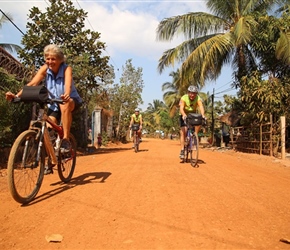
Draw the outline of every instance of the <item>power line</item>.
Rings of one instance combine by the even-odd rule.
[[[113,59],[105,48],[104,49],[109,56],[115,66],[116,66],[117,70],[118,72],[119,70],[119,69],[117,65],[116,64]],[[86,18],[86,19],[90,26],[93,31],[95,32],[95,31],[92,25],[87,17]],[[81,4],[77,1],[79,0],[76,0],[76,2],[81,10],[82,9],[84,9],[79,5]]]
[[[86,16],[87,21],[92,29],[94,31],[95,31],[88,18]],[[79,0],[76,0],[76,2],[81,10],[82,9],[83,9],[80,5],[78,1]]]
[[[9,17],[0,9],[1,13],[16,27],[22,34],[23,35],[25,35],[22,31]]]
[[[231,81],[223,85],[218,88],[217,89],[217,90],[222,88],[228,85],[228,84],[232,84],[234,82]]]
[[[233,88],[228,88],[228,89],[218,92],[215,94],[219,94],[227,92],[233,90]]]
[[[49,6],[49,5],[46,0],[44,0],[47,5]]]

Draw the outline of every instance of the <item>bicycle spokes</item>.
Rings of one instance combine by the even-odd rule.
[[[74,170],[76,162],[76,142],[73,136],[71,134],[70,137],[71,148],[69,152],[63,152],[59,151],[58,168],[58,172],[60,179],[64,182],[68,182],[71,180]]]
[[[45,159],[43,150],[41,153],[40,158],[41,159],[37,160],[38,142],[36,139],[36,132],[29,130],[25,131],[18,136],[11,149],[7,167],[8,175],[8,183],[10,191],[14,199],[18,202],[24,204],[29,202],[35,197],[38,192],[42,182],[44,169],[44,165]]]

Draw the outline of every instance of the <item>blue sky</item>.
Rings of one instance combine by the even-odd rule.
[[[144,104],[138,106],[145,111],[149,103],[153,103],[155,99],[162,100],[163,93],[161,89],[162,84],[172,80],[168,75],[177,68],[168,68],[160,75],[157,70],[158,61],[164,51],[176,46],[182,41],[180,37],[170,42],[161,42],[156,40],[156,29],[160,21],[166,18],[191,12],[209,12],[206,8],[205,1],[190,0],[158,1],[115,1],[93,0],[76,0],[72,1],[77,9],[81,8],[88,12],[88,17],[86,21],[87,28],[101,33],[101,41],[107,43],[106,54],[112,58],[110,62],[115,68],[116,78],[115,82],[119,82],[122,72],[122,67],[128,59],[132,59],[132,63],[135,68],[140,67],[143,69],[143,78],[145,86],[142,93],[142,97]],[[8,13],[13,17],[13,21],[25,34],[27,18],[30,9],[35,5],[43,11],[49,6],[48,0],[0,0],[0,8],[4,13]],[[212,93],[214,88],[216,93],[221,93],[216,95],[216,100],[222,100],[223,94],[235,94],[235,90],[231,90],[232,74],[230,67],[225,67],[222,71],[221,76],[214,82],[208,82],[201,91]],[[22,34],[10,23],[5,23],[1,30],[0,39],[0,43],[13,43],[21,45]]]

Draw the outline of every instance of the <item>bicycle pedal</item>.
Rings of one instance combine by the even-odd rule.
[[[44,170],[44,175],[53,174],[53,168],[51,167],[46,166]]]

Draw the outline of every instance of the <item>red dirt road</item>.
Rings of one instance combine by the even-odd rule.
[[[8,190],[5,170],[0,175],[1,211],[0,226],[0,249],[160,249],[290,249],[290,244],[284,243],[280,239],[290,240],[290,160],[283,161],[265,156],[207,149],[201,149],[200,157],[204,162],[197,168],[192,168],[189,163],[181,164],[178,159],[179,149],[179,141],[149,139],[145,138],[140,146],[141,152],[134,153],[130,144],[122,145],[115,145],[97,150],[94,154],[78,157],[73,180],[68,184],[61,183],[56,172],[52,175],[45,176],[43,185],[35,200],[25,207],[13,201]],[[56,233],[64,237],[60,243],[48,242],[45,237]]]

